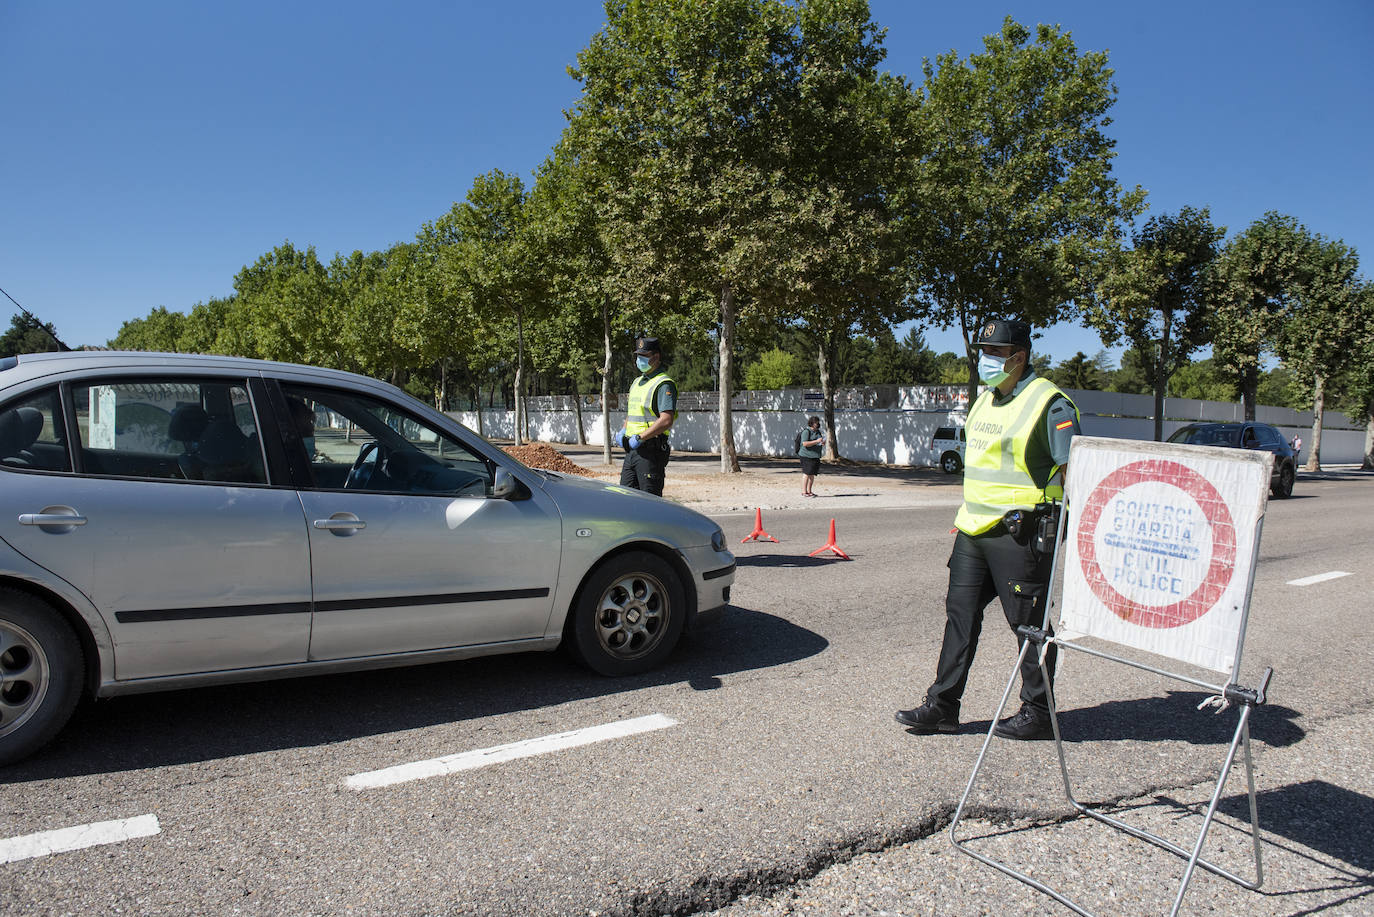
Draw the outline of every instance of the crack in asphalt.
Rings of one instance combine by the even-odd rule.
[[[899,829],[875,834],[854,835],[821,845],[799,861],[743,869],[730,875],[703,875],[686,886],[666,887],[635,892],[625,902],[596,911],[602,917],[691,917],[725,908],[745,897],[773,897],[794,886],[813,879],[828,869],[867,854],[879,853],[932,837],[950,827],[957,807],[952,803],[940,806],[923,819]],[[1085,817],[1073,810],[1052,816],[1043,815],[1028,816],[1024,808],[986,804],[966,805],[962,820],[1000,826],[1044,827],[1060,825]],[[1211,778],[1189,782],[1165,782],[1136,789],[1117,797],[1079,802],[1092,809],[1108,809],[1132,800],[1213,785]]]

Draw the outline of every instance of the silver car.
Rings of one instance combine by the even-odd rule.
[[[387,384],[351,373],[226,357],[80,351],[0,359],[0,764],[28,755],[60,730],[82,697],[410,664],[566,646],[591,669],[610,676],[639,673],[663,662],[695,617],[727,604],[736,566],[719,527],[703,515],[651,495],[524,466],[457,422]]]

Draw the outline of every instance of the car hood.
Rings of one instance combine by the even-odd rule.
[[[655,531],[672,530],[672,539],[681,547],[692,547],[709,544],[719,526],[707,516],[669,500],[626,487],[548,470],[540,470],[536,473],[543,479],[541,489],[556,502],[565,521],[574,524],[582,522],[611,521],[625,525],[629,529],[636,529],[640,524],[653,526]]]

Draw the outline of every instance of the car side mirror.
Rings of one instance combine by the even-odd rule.
[[[531,494],[526,486],[520,482],[518,478],[505,468],[499,466],[495,469],[491,497],[498,499],[513,500],[527,499]]]

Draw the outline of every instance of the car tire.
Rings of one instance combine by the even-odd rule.
[[[955,474],[962,471],[963,465],[962,459],[957,452],[951,451],[947,451],[941,457],[940,462],[940,466],[943,471],[948,474]]]
[[[1290,464],[1284,464],[1280,470],[1278,482],[1271,484],[1271,492],[1275,498],[1284,499],[1291,497],[1295,480],[1295,468]]]
[[[34,597],[11,589],[0,589],[0,766],[27,757],[48,742],[68,721],[79,699],[82,684],[83,656],[80,644],[73,630],[54,608]]]
[[[597,567],[583,585],[569,621],[570,645],[576,656],[587,667],[600,674],[610,676],[634,675],[650,670],[661,664],[674,649],[682,633],[686,614],[686,595],[678,573],[667,561],[649,552],[635,551],[614,557]]]

